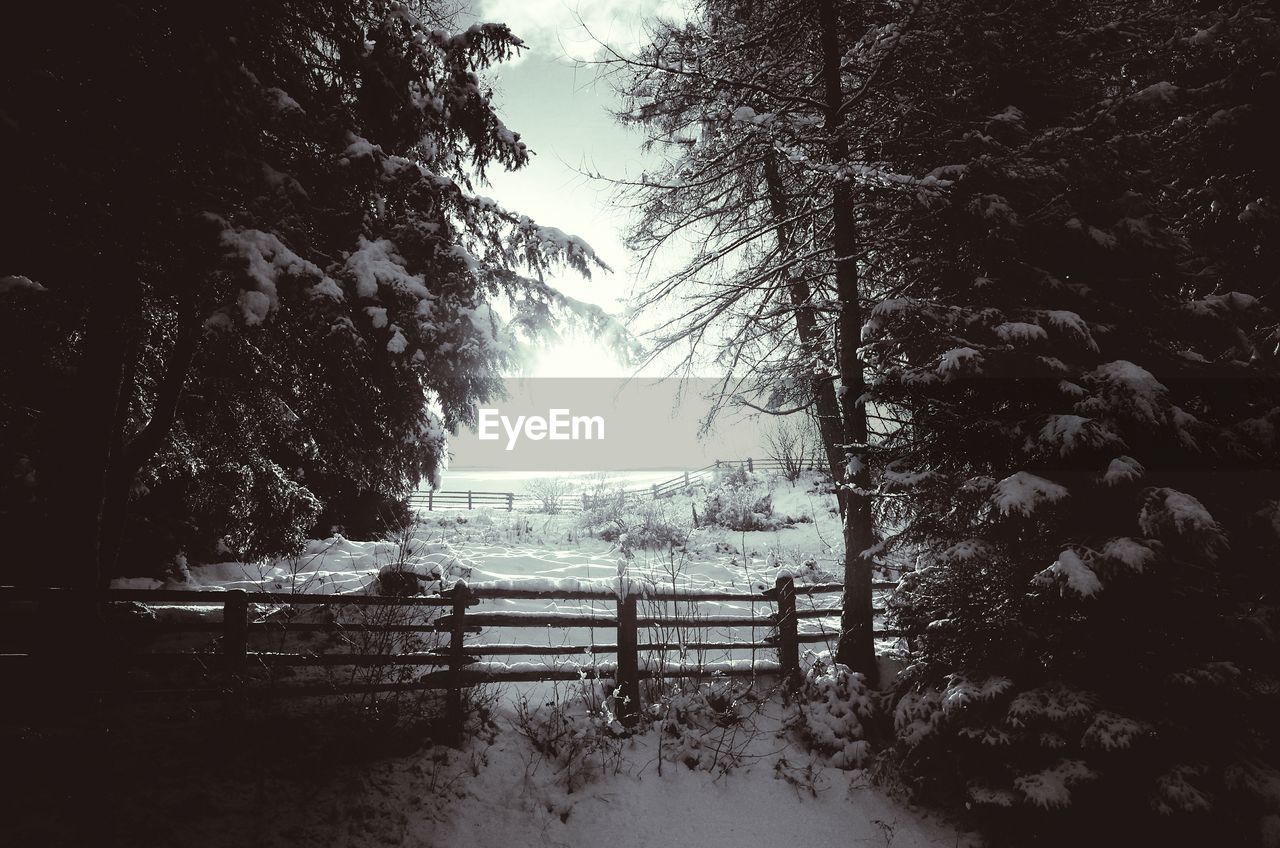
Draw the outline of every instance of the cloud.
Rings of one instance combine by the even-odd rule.
[[[597,57],[603,49],[601,41],[622,53],[632,52],[646,40],[645,23],[655,17],[680,21],[686,19],[688,3],[678,0],[477,0],[472,11],[482,21],[506,23],[533,50],[553,56],[586,61]]]

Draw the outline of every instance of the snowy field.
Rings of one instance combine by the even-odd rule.
[[[604,541],[586,532],[575,514],[546,515],[486,509],[419,514],[419,523],[400,540],[354,541],[339,536],[310,542],[300,555],[261,563],[224,563],[178,568],[170,580],[129,578],[114,582],[115,588],[208,588],[290,593],[359,594],[380,592],[379,575],[394,567],[417,576],[419,590],[429,593],[465,579],[471,587],[594,590],[604,595],[598,600],[486,599],[475,612],[577,612],[613,615],[619,579],[641,594],[640,615],[721,616],[766,616],[774,610],[769,603],[748,601],[662,602],[643,600],[647,587],[694,593],[704,589],[756,592],[773,587],[780,570],[792,575],[798,584],[838,582],[841,572],[840,527],[833,498],[816,490],[812,480],[790,483],[775,477],[770,482],[774,514],[797,522],[774,530],[737,532],[717,527],[692,528],[700,497],[678,496],[656,502],[665,520],[685,526],[690,538],[680,549],[627,551],[618,541]],[[497,642],[554,646],[615,642],[613,629],[531,627],[490,629],[467,640],[472,644]],[[641,642],[703,641],[757,643],[771,632],[768,628],[732,627],[675,631],[653,627],[641,633]],[[773,660],[773,653],[744,649],[642,657],[645,663],[684,664]],[[834,647],[837,617],[813,617],[800,620],[800,633],[829,635],[831,639],[806,646],[820,656]],[[221,609],[215,605],[171,605],[157,610],[157,616],[171,620],[219,620]],[[545,659],[558,668],[613,663],[612,655]],[[839,594],[799,595],[799,609],[838,607]],[[290,644],[276,636],[258,636],[258,650],[291,650]],[[260,604],[253,612],[263,621],[279,610]],[[882,654],[893,654],[897,640],[883,639],[878,646]],[[325,611],[310,608],[302,616],[324,616]]]

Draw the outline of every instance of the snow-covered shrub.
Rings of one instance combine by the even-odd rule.
[[[824,583],[837,582],[842,579],[836,563],[825,564],[814,557],[807,557],[788,567],[796,581],[800,583]]]
[[[642,501],[625,525],[619,527],[619,533],[615,539],[627,549],[665,549],[684,545],[688,537],[688,524],[680,518],[675,504],[670,500]]]
[[[679,514],[672,499],[653,499],[626,493],[620,489],[613,492],[592,497],[578,519],[578,527],[606,541],[617,542],[624,550],[659,549],[683,546],[688,539],[689,525]]]
[[[722,678],[700,683],[674,686],[650,705],[648,715],[655,722],[660,738],[660,758],[678,762],[692,769],[727,773],[741,763],[743,746],[751,733],[738,733],[749,720],[752,707],[750,686],[746,683]]]
[[[391,560],[380,566],[373,589],[379,594],[401,596],[431,594],[456,579],[466,579],[470,574],[470,568],[457,558],[448,544],[441,541],[425,541],[420,534],[421,522],[415,522],[404,527],[390,539],[394,546],[389,555]]]
[[[825,755],[832,766],[843,769],[859,768],[866,762],[870,750],[865,724],[876,714],[876,705],[873,691],[867,687],[863,675],[853,673],[846,666],[818,661],[812,663],[796,693],[788,725],[808,747]]]
[[[572,479],[563,477],[545,477],[530,480],[525,485],[528,494],[538,501],[541,512],[548,514],[558,514],[561,509],[561,499],[572,493],[574,487]]]
[[[636,499],[620,486],[610,487],[603,481],[585,495],[582,510],[578,517],[577,523],[582,530],[591,534],[612,533],[616,535],[616,528],[625,522],[625,518],[631,510],[632,501]]]
[[[621,766],[622,749],[628,733],[609,707],[608,700],[601,697],[595,682],[584,679],[571,683],[567,690],[553,688],[550,699],[532,706],[524,696],[518,699],[515,709],[515,729],[528,740],[533,749],[553,771],[570,794],[593,780],[616,772]]]
[[[774,517],[771,495],[765,483],[757,476],[740,467],[723,475],[707,494],[699,513],[700,524],[715,525],[737,531],[773,530],[784,523]]]

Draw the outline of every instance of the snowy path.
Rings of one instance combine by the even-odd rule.
[[[486,752],[487,766],[470,782],[466,796],[452,802],[446,821],[416,823],[407,834],[426,843],[479,848],[506,846],[543,846],[637,848],[681,844],[710,848],[745,848],[802,845],[891,846],[899,848],[958,845],[956,832],[888,799],[880,790],[868,785],[864,773],[819,767],[807,775],[808,755],[786,747],[776,739],[763,740],[774,754],[719,776],[666,761],[661,777],[657,772],[652,734],[628,751],[623,768],[637,771],[598,778],[571,795],[547,779],[546,768],[530,764],[530,753],[521,739],[502,737]],[[791,773],[814,790],[778,776],[780,771]]]
[[[774,715],[734,754],[741,759],[727,773],[684,766],[666,749],[660,773],[656,730],[622,742],[620,757],[568,792],[564,773],[538,753],[516,729],[511,697],[522,694],[535,704],[545,701],[550,683],[506,687],[494,739],[474,739],[462,753],[437,749],[302,774],[290,769],[213,789],[181,772],[155,793],[177,806],[203,808],[214,796],[224,817],[215,828],[181,836],[185,844],[290,846],[308,843],[369,848],[375,845],[449,845],[458,848],[541,846],[637,848],[675,844],[745,848],[819,844],[913,848],[963,845],[955,832],[886,797],[862,772],[835,769],[779,732],[780,715]],[[617,577],[622,558],[615,546],[580,535],[570,518],[478,513],[420,527],[407,554],[391,542],[356,542],[339,537],[311,542],[303,556],[258,564],[226,563],[192,568],[181,585],[331,593],[364,592],[374,587],[380,568],[400,560],[422,572],[482,582],[608,581]],[[693,589],[717,587],[750,592],[770,585],[782,567],[816,582],[828,581],[838,555],[823,539],[839,537],[831,517],[815,510],[817,522],[779,531],[748,534],[701,531],[684,555],[640,554],[625,563],[628,576]],[[611,641],[611,634],[579,629],[487,629],[477,640],[534,643]],[[486,608],[516,611],[587,611],[595,601],[486,600]],[[767,603],[719,602],[704,604],[707,614],[767,615]],[[144,830],[154,810],[134,804],[132,792],[117,812]],[[714,628],[705,632],[710,638],[749,641],[763,634],[744,628]],[[829,633],[837,624],[829,618],[807,618],[801,627]],[[169,609],[168,615],[219,616],[219,608]],[[161,581],[127,580],[117,584],[150,589]],[[828,607],[831,596],[815,596],[804,603]],[[614,604],[606,599],[597,606],[608,615]],[[271,650],[298,649],[281,643]]]
[[[625,744],[619,763],[566,791],[563,777],[502,717],[502,730],[490,741],[473,740],[462,752],[433,747],[390,757],[358,758],[289,754],[294,743],[274,744],[272,733],[287,733],[287,721],[251,740],[230,744],[218,758],[194,758],[182,747],[186,732],[175,727],[155,738],[97,738],[89,748],[76,744],[74,755],[92,781],[68,781],[62,756],[26,761],[25,781],[9,793],[0,844],[66,845],[117,844],[143,848],[180,845],[190,848],[293,847],[364,848],[447,846],[453,848],[647,848],[687,845],[703,848],[791,848],[795,846],[888,846],[892,848],[962,848],[971,844],[964,835],[888,798],[862,774],[811,764],[810,755],[767,733],[756,734],[744,763],[722,775],[672,762],[669,747],[659,776],[653,730]],[[341,747],[340,733],[329,740]]]

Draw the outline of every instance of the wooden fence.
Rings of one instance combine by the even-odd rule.
[[[718,460],[712,464],[696,470],[686,471],[681,475],[661,483],[654,484],[648,489],[635,489],[625,490],[626,494],[643,495],[650,495],[655,499],[671,496],[712,482],[725,471],[742,468],[752,473],[759,471],[783,471],[787,469],[787,464],[781,460],[748,458],[740,460]],[[806,461],[800,464],[803,470],[826,470],[818,461]]]
[[[510,511],[515,508],[517,496],[511,492],[465,491],[428,491],[412,493],[409,498],[410,508],[424,509],[431,511],[437,510],[464,509],[468,510],[485,507],[505,509]]]
[[[557,500],[557,510],[561,512],[574,512],[591,508],[593,499],[618,497],[658,499],[675,495],[699,487],[704,487],[723,471],[742,467],[750,471],[783,471],[787,464],[779,460],[746,458],[741,460],[721,460],[699,469],[690,470],[668,480],[643,488],[620,489],[596,496],[586,493],[579,495],[562,495]],[[416,492],[409,496],[409,507],[420,510],[468,510],[485,507],[512,510],[542,511],[546,509],[542,499],[513,492],[443,490]],[[826,470],[820,462],[810,460],[803,463],[804,470]]]
[[[545,503],[543,499],[528,495],[509,492],[444,490],[417,492],[410,495],[408,501],[410,507],[422,511],[468,510],[486,507],[511,511],[518,509],[533,512],[545,510]],[[584,500],[581,495],[562,495],[557,500],[558,512],[576,512],[583,508]]]
[[[796,585],[789,576],[781,576],[773,588],[762,592],[662,589],[648,585],[620,594],[607,585],[570,590],[479,585],[473,588],[461,581],[438,596],[397,597],[372,595],[295,594],[242,591],[114,590],[90,594],[73,590],[0,587],[0,602],[34,601],[57,611],[79,598],[158,605],[221,604],[223,621],[156,623],[156,633],[208,633],[221,635],[220,653],[214,657],[190,653],[137,653],[118,659],[125,665],[164,668],[196,660],[222,676],[219,685],[194,688],[131,690],[103,694],[142,696],[220,697],[246,689],[245,671],[252,667],[415,666],[437,669],[408,682],[298,684],[273,688],[271,695],[299,697],[446,689],[450,728],[461,727],[462,689],[483,683],[608,679],[616,684],[620,717],[629,722],[638,714],[642,679],[777,674],[790,682],[799,678],[800,645],[833,641],[836,632],[799,633],[799,620],[840,616],[839,607],[797,608],[796,596],[820,596],[843,592],[841,584]],[[371,653],[290,653],[250,651],[249,636],[256,633],[344,632],[410,633],[448,633],[448,644],[427,651]],[[253,619],[250,604],[280,606],[428,607],[442,612],[427,622],[366,624]],[[615,642],[586,644],[468,643],[467,637],[486,628],[529,628],[603,628],[617,633]],[[473,607],[489,600],[612,601],[615,614],[593,612],[470,611]],[[678,632],[751,627],[751,641],[690,639],[641,642],[641,629],[654,628]],[[709,651],[751,651],[777,651],[776,662],[666,663],[668,653],[703,655]],[[709,602],[768,603],[774,610],[768,615],[702,615],[696,605]],[[590,663],[522,663],[512,666],[483,657],[590,657]],[[15,662],[40,663],[39,652],[0,653],[7,666]],[[678,602],[673,611],[639,611],[637,602]],[[754,639],[755,628],[773,631],[759,642]],[[613,663],[594,661],[597,654],[616,656]],[[877,590],[891,589],[895,583],[874,583]],[[877,636],[900,636],[897,631],[879,630]],[[642,653],[658,661],[641,664]]]

